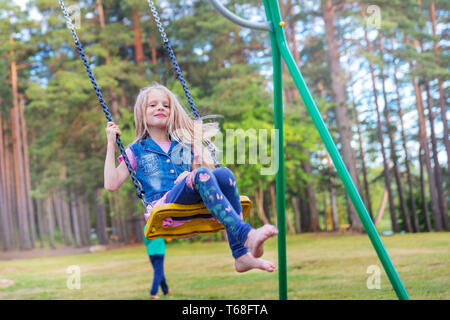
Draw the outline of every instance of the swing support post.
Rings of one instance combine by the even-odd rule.
[[[380,260],[398,298],[402,300],[409,300],[409,297],[368,213],[366,208],[337,149],[305,82],[287,46],[279,6],[277,0],[263,0],[266,17],[269,27],[273,58],[274,105],[275,117],[275,129],[279,129],[277,158],[278,168],[276,176],[277,225],[279,230],[278,239],[278,263],[279,285],[279,299],[284,301],[287,297],[286,237],[285,198],[284,144],[283,139],[283,116],[282,93],[282,59],[284,60],[298,90],[318,132],[331,158],[339,176],[356,210],[364,228]],[[227,11],[226,17],[237,24],[237,16]],[[209,0],[213,3],[218,3],[218,0]]]
[[[279,300],[287,300],[287,272],[286,249],[286,227],[285,204],[285,172],[284,149],[283,111],[282,80],[282,58],[278,44],[271,31],[271,40],[273,67],[274,104],[274,123],[276,135],[277,151],[275,162],[277,170],[275,179],[276,189],[276,201],[277,221],[278,235],[277,239],[278,243],[278,269],[279,291]]]

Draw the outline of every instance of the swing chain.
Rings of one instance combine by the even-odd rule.
[[[175,56],[173,49],[172,49],[163,27],[158,13],[156,8],[154,2],[150,0],[147,0],[148,3],[153,16],[156,23],[162,39],[167,51],[168,51],[169,57],[172,63],[178,78],[182,86],[188,101],[191,109],[194,114],[196,119],[200,119],[200,116],[194,102],[181,71]]]
[[[64,4],[63,0],[59,0],[59,3],[68,27],[71,31],[75,44],[90,79],[106,118],[110,122],[114,122],[112,119],[111,114],[99,88],[96,80],[90,66],[83,48],[80,42],[67,10]],[[137,196],[143,201],[145,208],[147,205],[145,198],[145,193],[140,184],[136,176],[126,153],[123,145],[118,135],[116,138],[116,142],[118,145],[123,158],[125,162],[131,177],[133,183],[136,189]]]
[[[159,17],[156,7],[153,2],[154,1],[148,0],[148,3],[150,7],[152,13],[158,29],[160,33],[164,43],[169,42]]]
[[[196,119],[200,119],[200,116],[194,102],[180,68],[172,48],[167,37],[155,5],[153,1],[147,0],[151,11],[162,39],[174,68],[178,78],[182,86],[191,109]],[[215,166],[218,167],[220,166],[216,157],[215,150],[210,141],[206,140],[205,142],[208,148],[211,153]]]

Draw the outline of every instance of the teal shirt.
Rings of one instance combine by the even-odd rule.
[[[165,253],[165,242],[164,238],[158,238],[149,240],[144,237],[144,242],[146,246],[147,253],[149,256],[152,255],[164,255]]]

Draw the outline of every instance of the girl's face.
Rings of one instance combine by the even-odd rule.
[[[167,125],[171,111],[169,99],[163,90],[152,90],[148,95],[148,104],[146,107],[146,119],[148,127],[155,127],[163,129],[167,127]]]

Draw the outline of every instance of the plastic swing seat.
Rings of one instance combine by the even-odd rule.
[[[219,232],[220,231],[225,231],[225,227],[211,215],[210,211],[206,207],[202,201],[197,203],[188,205],[182,204],[162,204],[154,207],[146,224],[144,233],[147,239],[151,239],[164,237],[173,238],[183,238]],[[243,218],[244,222],[252,206],[251,200],[246,196],[240,196]],[[174,221],[184,221],[183,225],[163,227],[163,219],[170,218]]]

